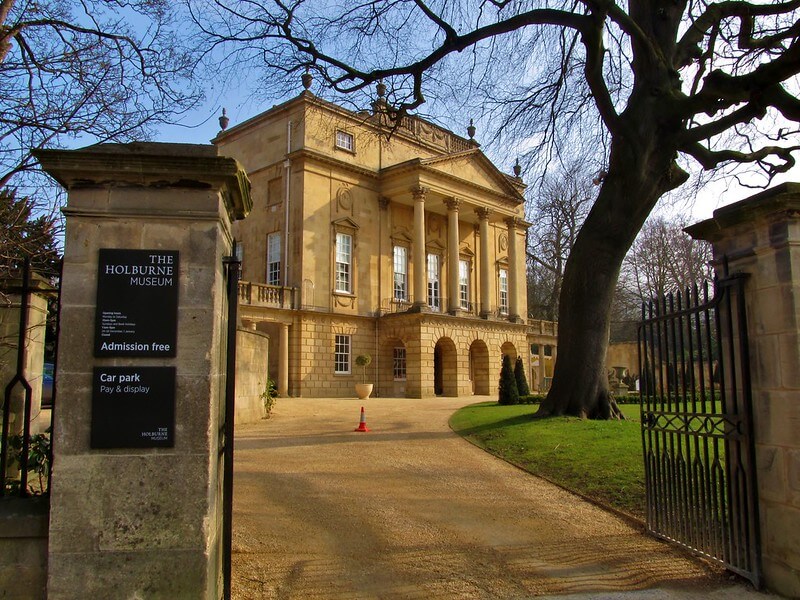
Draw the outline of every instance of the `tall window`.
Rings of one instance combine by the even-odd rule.
[[[337,335],[335,337],[334,374],[351,374],[351,335]]]
[[[335,290],[339,292],[352,293],[352,279],[351,275],[352,257],[352,236],[344,233],[336,233],[335,263]]]
[[[280,285],[281,271],[281,234],[277,232],[268,235],[267,242],[267,263],[266,284],[276,286]]]
[[[501,314],[508,314],[508,271],[505,269],[499,269],[499,306]]]
[[[408,301],[408,249],[403,246],[394,246],[394,300],[399,301]]]
[[[440,310],[441,305],[440,290],[440,258],[438,254],[427,254],[428,285],[428,305],[434,310]]]
[[[406,351],[405,347],[395,347],[393,350],[393,370],[394,380],[400,381],[402,380],[406,380]]]
[[[469,309],[469,304],[470,292],[469,288],[470,262],[467,260],[459,260],[459,304],[462,309]]]

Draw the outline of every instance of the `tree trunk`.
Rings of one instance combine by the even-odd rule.
[[[558,351],[552,386],[536,417],[566,415],[598,419],[623,418],[610,393],[605,365],[609,338],[611,310],[616,284],[623,260],[648,215],[662,194],[685,181],[685,175],[673,162],[673,153],[646,141],[641,145],[614,141],[608,173],[595,203],[577,237],[567,262],[562,283],[559,310]],[[648,137],[637,136],[640,141]]]

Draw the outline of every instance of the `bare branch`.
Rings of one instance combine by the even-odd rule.
[[[788,2],[773,4],[755,4],[748,2],[728,0],[723,2],[716,2],[708,5],[704,13],[694,19],[689,28],[677,44],[675,55],[675,64],[676,68],[688,66],[692,60],[702,54],[698,47],[708,32],[718,27],[723,20],[736,17],[740,20],[740,44],[742,48],[755,47],[759,46],[752,36],[752,21],[754,17],[786,14],[800,7],[800,0],[792,0]],[[774,38],[776,42],[786,38]]]

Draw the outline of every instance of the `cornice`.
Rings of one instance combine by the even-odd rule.
[[[235,220],[244,218],[251,210],[250,182],[244,170],[235,159],[216,155],[216,147],[209,145],[175,144],[150,142],[134,142],[125,144],[106,143],[73,150],[40,149],[32,151],[44,170],[66,189],[104,187],[121,183],[132,186],[159,188],[172,187],[178,188],[215,189],[221,192],[231,218]]]
[[[375,170],[348,162],[309,148],[305,148],[294,151],[286,156],[288,159],[293,160],[297,159],[310,160],[338,168],[345,171],[355,172],[360,175],[376,180],[380,178],[380,173]]]

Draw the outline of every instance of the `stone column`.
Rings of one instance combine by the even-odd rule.
[[[460,309],[459,276],[459,209],[460,201],[456,198],[451,198],[445,201],[448,211],[448,283],[449,311],[454,314]]]
[[[490,284],[489,245],[490,241],[488,217],[491,213],[490,209],[482,207],[475,210],[479,220],[480,248],[480,316],[485,319],[491,314],[490,297]]]
[[[544,385],[546,374],[545,360],[544,347],[544,343],[539,343],[539,365],[538,369],[539,377],[539,391],[544,393]]]
[[[222,594],[222,485],[221,431],[225,389],[225,357],[227,302],[223,257],[232,254],[231,220],[242,218],[250,211],[249,182],[235,160],[217,156],[214,146],[175,144],[103,144],[79,150],[49,150],[35,152],[44,169],[68,190],[62,287],[57,385],[61,401],[54,415],[54,465],[51,496],[47,592],[50,600],[85,598],[189,598],[219,600]],[[169,286],[177,285],[177,317],[166,311],[167,319],[177,319],[173,355],[157,356],[145,353],[139,356],[95,356],[94,342],[100,249],[133,251],[176,252],[176,270],[169,272]],[[166,383],[156,396],[137,386],[142,401],[162,411],[174,407],[174,426],[166,416],[164,432],[172,428],[172,442],[156,445],[150,442],[166,439],[158,432],[141,431],[142,443],[127,440],[119,445],[90,441],[127,426],[125,422],[93,420],[96,408],[109,412],[102,395],[112,393],[98,385],[97,374],[133,370],[146,379],[155,370]],[[124,432],[135,435],[139,430],[130,426]],[[147,324],[140,320],[134,327],[145,329]],[[166,308],[152,305],[153,313]],[[115,401],[132,402],[116,395]]]
[[[414,201],[414,216],[413,239],[412,243],[413,249],[414,287],[413,291],[414,307],[419,310],[427,306],[427,280],[426,257],[425,210],[425,199],[428,189],[420,186],[412,189],[412,193]]]
[[[508,272],[509,280],[508,284],[509,304],[508,308],[509,312],[508,319],[515,322],[520,320],[518,301],[518,281],[517,248],[517,218],[512,217],[505,220],[508,230],[508,257],[509,267]]]
[[[751,383],[761,537],[763,575],[767,588],[787,597],[800,598],[800,451],[800,438],[797,425],[800,421],[800,268],[800,183],[786,183],[737,203],[715,210],[714,217],[686,229],[693,237],[713,242],[714,265],[718,275],[723,276],[725,260],[730,274],[745,273],[749,275],[744,287],[750,355]]]
[[[278,387],[277,391],[280,396],[284,398],[288,396],[289,370],[289,325],[285,323],[281,323],[279,342],[279,362]]]

